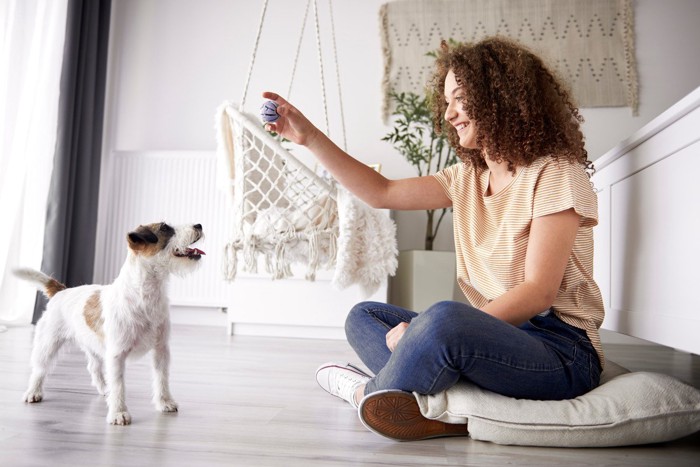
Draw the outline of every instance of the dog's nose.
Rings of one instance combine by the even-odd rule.
[[[196,224],[195,226],[194,224],[194,229],[199,230],[201,231],[202,229],[202,225],[200,224]]]

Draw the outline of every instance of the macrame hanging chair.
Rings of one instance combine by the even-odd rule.
[[[217,108],[216,119],[219,168],[225,175],[225,181],[233,206],[233,233],[225,248],[224,277],[232,281],[237,274],[240,256],[243,262],[243,271],[257,272],[259,258],[264,257],[265,267],[275,280],[292,276],[291,263],[303,263],[307,265],[306,279],[314,281],[317,269],[332,267],[336,261],[339,221],[337,199],[338,190],[334,182],[320,177],[283,146],[280,141],[265,131],[259,118],[250,116],[244,109],[268,2],[264,0],[263,6],[243,94],[239,106],[227,101]],[[287,96],[290,95],[310,5],[313,4],[323,103],[327,132],[328,118],[317,4],[316,0],[308,0],[306,6]],[[334,57],[338,76],[338,67],[332,11],[329,0]],[[341,102],[340,111],[344,142],[345,133],[339,75],[338,94]]]

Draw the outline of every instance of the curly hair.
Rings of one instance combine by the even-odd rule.
[[[461,160],[485,170],[484,150],[491,160],[498,162],[506,161],[511,172],[515,173],[516,166],[527,166],[540,157],[552,157],[582,164],[590,174],[593,170],[592,162],[588,160],[580,125],[583,120],[567,89],[536,55],[515,41],[500,37],[490,37],[476,43],[449,45],[443,40],[436,57],[435,70],[429,84],[428,92],[436,131],[445,135]],[[445,77],[451,69],[454,73],[458,84],[463,88],[465,95],[463,109],[476,126],[476,143],[480,149],[467,149],[460,146],[456,129],[444,121],[446,106],[444,93]]]

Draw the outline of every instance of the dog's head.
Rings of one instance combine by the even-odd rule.
[[[133,255],[139,260],[167,272],[183,274],[192,270],[205,253],[201,250],[191,246],[196,242],[204,237],[201,224],[177,226],[173,227],[164,222],[140,226],[128,234],[127,239],[129,248]]]

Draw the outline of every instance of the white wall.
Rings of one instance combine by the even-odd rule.
[[[240,100],[262,1],[237,0],[115,0],[113,4],[112,49],[105,152],[135,150],[213,150],[215,146],[212,116],[216,107],[223,99]],[[700,84],[700,55],[696,51],[700,36],[697,20],[700,16],[700,3],[696,0],[636,0],[635,4],[637,57],[640,85],[639,116],[633,118],[629,108],[583,109],[588,149],[592,158],[597,158]],[[380,119],[382,64],[377,11],[384,0],[333,0],[349,152],[366,163],[382,163],[384,174],[391,178],[414,176],[413,168],[381,138],[388,130]],[[305,0],[270,0],[247,105],[247,109],[256,110],[261,102],[259,95],[265,88],[286,94]],[[291,100],[322,128],[323,121],[315,41],[308,27]],[[335,77],[326,2],[319,1],[323,41],[326,47],[325,64],[331,121],[331,136],[341,142]],[[400,249],[422,248],[424,212],[397,213]],[[450,223],[442,227],[437,249],[452,249]]]
[[[697,21],[700,16],[700,0],[635,0],[636,57],[638,66],[639,84],[639,115],[633,118],[629,108],[591,108],[581,110],[585,119],[584,132],[587,138],[587,148],[592,159],[597,159],[623,139],[629,136],[700,85],[700,54],[697,49],[700,42],[700,29]]]

